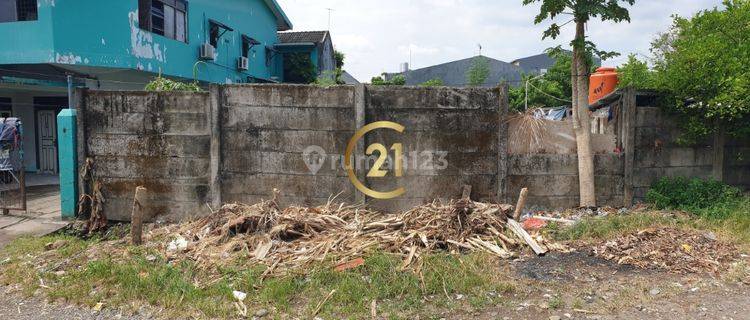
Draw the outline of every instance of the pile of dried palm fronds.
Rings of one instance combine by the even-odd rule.
[[[508,215],[513,206],[481,203],[468,200],[458,200],[447,203],[433,202],[396,215],[384,215],[359,206],[335,205],[331,203],[317,207],[291,206],[282,210],[275,199],[253,205],[233,204],[226,205],[212,215],[186,224],[160,228],[151,231],[147,236],[147,242],[155,243],[149,239],[168,239],[158,243],[170,259],[189,259],[206,266],[221,263],[239,255],[249,258],[251,262],[268,265],[267,273],[283,273],[289,270],[299,270],[317,261],[331,260],[338,264],[362,257],[367,252],[378,250],[400,255],[404,258],[404,268],[414,264],[422,254],[435,250],[450,252],[483,251],[505,258],[517,256],[514,250],[523,242],[512,238],[504,232]]]
[[[530,153],[533,150],[538,150],[544,147],[545,141],[549,140],[551,136],[548,127],[550,123],[554,123],[554,121],[545,119],[539,116],[540,110],[535,108],[524,112],[510,115],[507,120],[509,124],[509,137],[508,141],[510,150],[523,150]]]

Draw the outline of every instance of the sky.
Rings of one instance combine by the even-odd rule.
[[[333,42],[336,49],[346,54],[345,69],[361,82],[369,82],[371,78],[384,72],[397,72],[401,63],[411,61],[411,70],[475,56],[480,53],[479,44],[482,55],[507,62],[520,58],[541,53],[548,48],[560,45],[569,45],[574,33],[574,27],[572,23],[564,27],[558,40],[541,40],[541,36],[549,22],[534,26],[533,21],[540,5],[522,6],[522,0],[277,0],[293,23],[295,31],[320,30],[331,30]],[[666,30],[671,24],[671,15],[690,16],[699,11],[721,5],[721,0],[636,0],[636,5],[630,9],[631,23],[618,24],[595,21],[588,25],[588,34],[601,50],[616,51],[623,55],[604,62],[608,66],[617,66],[624,62],[630,53],[638,55],[640,59],[648,58],[650,43],[656,33]],[[563,15],[557,22],[562,23],[566,21]]]

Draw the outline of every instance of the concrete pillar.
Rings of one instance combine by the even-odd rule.
[[[508,140],[509,136],[507,119],[509,111],[508,84],[497,87],[499,104],[497,114],[497,128],[498,132],[497,161],[498,166],[497,175],[497,193],[496,198],[498,202],[505,203],[510,203],[510,197],[508,193],[508,183],[507,179],[508,171]]]
[[[76,127],[77,119],[77,114],[75,109],[63,109],[57,117],[59,168],[61,208],[62,218],[67,219],[75,219],[78,196],[78,182],[77,147],[77,131]]]
[[[222,204],[221,185],[221,143],[222,139],[221,135],[221,113],[223,101],[223,86],[212,84],[209,89],[210,99],[210,108],[208,114],[211,132],[210,135],[210,152],[209,177],[210,199],[212,210],[218,210]]]
[[[635,158],[635,134],[637,114],[636,97],[636,91],[632,88],[626,88],[623,92],[621,98],[621,116],[619,121],[622,121],[622,145],[624,157],[624,169],[623,176],[624,180],[623,201],[623,206],[628,207],[633,206],[634,192],[633,181]]]
[[[359,84],[355,86],[354,105],[355,115],[354,132],[355,132],[366,125],[366,86],[363,84]],[[355,167],[355,172],[360,181],[366,181],[366,177],[365,175],[366,169],[362,166],[360,161],[357,161],[357,157],[364,156],[365,136],[357,143],[354,153],[353,160]],[[366,196],[358,190],[354,189],[355,195],[355,203],[366,203]]]

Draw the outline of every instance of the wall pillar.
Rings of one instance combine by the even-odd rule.
[[[633,179],[634,171],[636,145],[635,144],[635,135],[637,111],[636,100],[636,91],[632,88],[628,88],[623,91],[621,98],[621,104],[622,138],[622,147],[624,156],[623,183],[624,188],[623,193],[623,207],[629,207],[633,205],[634,193]]]
[[[78,195],[78,188],[77,137],[77,114],[75,109],[64,109],[58,114],[57,118],[59,167],[60,189],[61,208],[62,218],[67,219],[71,219],[75,218],[76,214]]]
[[[221,143],[222,139],[221,134],[221,113],[223,101],[223,91],[221,86],[213,84],[209,87],[210,101],[210,105],[208,114],[210,126],[210,148],[209,179],[210,201],[212,210],[217,210],[222,206],[221,185]]]
[[[355,115],[354,132],[355,132],[366,125],[366,86],[363,84],[359,84],[355,86],[354,102]],[[362,181],[366,181],[365,172],[364,162],[358,161],[357,157],[364,155],[365,138],[364,137],[358,141],[354,153],[353,159],[355,171],[359,180]],[[354,189],[355,195],[355,202],[359,204],[366,202],[366,195],[356,189]]]
[[[509,124],[507,120],[509,111],[508,84],[497,87],[499,102],[497,116],[498,139],[497,142],[497,162],[498,166],[497,175],[497,193],[496,200],[501,203],[511,203],[510,200],[512,196],[508,194],[508,183],[507,179],[508,173],[508,143],[509,135],[508,128]]]

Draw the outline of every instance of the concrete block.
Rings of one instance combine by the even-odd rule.
[[[662,112],[659,108],[655,107],[638,107],[636,114],[636,127],[662,127],[669,124],[665,123],[666,119],[662,116]]]
[[[366,102],[367,108],[398,109],[484,109],[499,110],[501,98],[500,91],[496,89],[476,88],[453,88],[447,87],[431,88],[407,87],[367,86],[367,91],[368,94]]]
[[[222,177],[222,192],[230,194],[267,195],[272,193],[274,188],[279,189],[282,195],[309,198],[326,198],[343,192],[344,195],[354,194],[354,187],[346,177],[323,176],[308,176],[285,174],[257,174],[225,173]]]
[[[222,123],[223,127],[232,129],[253,127],[267,129],[312,130],[328,130],[351,131],[354,125],[354,109],[330,108],[298,107],[224,107]]]
[[[335,131],[280,130],[271,130],[255,128],[249,128],[243,131],[239,130],[228,130],[224,132],[224,139],[223,149],[237,151],[269,151],[278,152],[301,153],[309,146],[321,146],[327,153],[336,154],[343,154],[349,141],[353,135],[353,132]]]
[[[335,108],[351,108],[354,104],[354,86],[337,86],[325,87],[282,84],[284,85],[265,85],[230,85],[224,86],[224,96],[223,100],[225,106],[292,107],[312,107]]]
[[[366,121],[369,123],[377,121],[392,121],[400,124],[406,127],[409,132],[422,131],[435,131],[450,132],[473,131],[486,131],[495,132],[500,124],[501,120],[498,116],[498,111],[491,109],[381,109],[377,109],[371,108],[366,110]]]
[[[190,157],[207,156],[209,151],[210,139],[209,135],[135,135],[109,134],[93,133],[88,140],[88,145],[89,155],[100,156],[149,156],[156,157],[160,156],[169,157]]]
[[[457,199],[461,197],[463,185],[468,185],[472,186],[472,194],[481,197],[490,197],[496,195],[496,177],[491,175],[454,176],[439,175],[434,176],[407,176],[399,178],[394,177],[374,178],[367,178],[367,181],[363,183],[375,191],[386,192],[402,187],[406,190],[403,198],[417,198],[430,200],[439,198],[452,199]]]
[[[205,158],[189,158],[137,156],[131,157],[116,157],[100,156],[95,158],[95,172],[97,177],[125,178],[140,177],[152,179],[162,178],[179,179],[202,177],[208,177],[209,159]]]
[[[450,153],[495,153],[497,149],[497,144],[498,138],[496,132],[489,131],[466,131],[452,132],[432,131],[412,132],[408,130],[401,134],[390,130],[376,130],[368,134],[365,138],[365,146],[375,143],[381,143],[388,146],[398,142],[403,144],[405,154],[414,151],[422,152],[425,151],[446,151]]]

